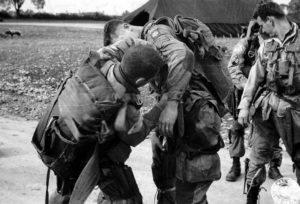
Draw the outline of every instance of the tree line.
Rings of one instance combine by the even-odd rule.
[[[82,13],[78,15],[74,13],[68,14],[67,16],[62,14],[55,15],[42,12],[38,12],[36,16],[35,15],[32,11],[23,12],[23,17],[22,15],[22,11],[21,9],[25,1],[26,0],[0,0],[0,17],[4,18],[8,16],[11,16],[9,12],[7,11],[12,8],[14,9],[16,18],[17,17],[21,17],[34,18],[40,17],[45,18],[49,17],[51,19],[59,19],[65,17],[70,17],[71,19],[72,15],[75,19],[83,19],[84,13]],[[300,11],[300,0],[291,0],[289,4],[287,5],[288,7],[288,12],[291,13],[299,13]],[[102,13],[96,12],[88,12],[90,13],[86,13],[88,17],[87,16],[88,20],[92,19],[99,20],[99,17],[101,21],[104,16],[104,21],[108,17],[110,17]],[[37,9],[43,9],[45,5],[45,0],[30,0]],[[92,15],[90,14],[95,13]]]

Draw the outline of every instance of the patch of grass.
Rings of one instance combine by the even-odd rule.
[[[0,115],[9,114],[23,116],[30,119],[37,119],[41,114],[55,92],[57,86],[70,70],[76,70],[87,56],[90,50],[97,50],[102,44],[102,30],[92,29],[71,28],[67,27],[27,26],[10,26],[0,25],[0,34],[9,29],[21,31],[23,37],[5,38],[0,38],[0,96]]]

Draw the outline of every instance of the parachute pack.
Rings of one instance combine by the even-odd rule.
[[[78,177],[83,168],[93,152],[94,147],[97,142],[100,144],[112,139],[113,135],[109,130],[108,126],[113,125],[114,120],[123,102],[115,99],[115,92],[100,70],[103,63],[99,63],[96,53],[91,52],[89,57],[77,71],[75,74],[70,74],[61,84],[56,94],[48,108],[45,114],[41,119],[38,124],[32,138],[32,143],[37,151],[43,163],[61,177],[70,179]]]

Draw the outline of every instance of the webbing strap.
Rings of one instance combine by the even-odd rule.
[[[70,199],[69,204],[83,204],[86,200],[97,184],[100,177],[99,162],[99,145],[97,144],[96,146],[93,154],[84,168],[76,182]]]
[[[39,122],[37,129],[35,130],[37,131],[38,129],[42,129],[41,133],[42,131],[43,135],[45,131],[48,126],[50,117],[52,116],[52,112],[58,100],[58,98],[60,95],[65,85],[69,78],[70,79],[72,76],[71,72],[68,77],[62,82],[58,89],[56,94],[51,103],[49,107],[51,107],[46,113],[45,118],[46,116],[46,120],[42,120],[42,121],[46,121],[40,124]],[[39,127],[40,126],[42,127]]]
[[[49,204],[49,187],[50,173],[50,168],[48,168],[47,171],[46,181],[46,185],[45,200],[45,204]]]
[[[70,74],[62,83],[58,89],[57,93],[53,100],[51,104],[51,107],[46,114],[47,119],[45,120],[48,121],[42,124],[43,131],[44,133],[47,127],[48,127],[49,119],[51,115],[56,103],[57,103],[59,95],[60,95],[62,91],[64,86],[69,78],[71,78],[72,75]],[[48,168],[46,178],[46,185],[45,200],[45,204],[49,204],[49,186],[50,172],[50,168]]]

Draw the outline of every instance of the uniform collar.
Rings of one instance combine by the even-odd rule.
[[[296,36],[298,29],[298,25],[296,23],[290,22],[291,26],[292,26],[290,30],[287,32],[283,41],[283,45],[284,44],[292,39]]]
[[[282,41],[277,37],[273,37],[265,40],[264,42],[269,43],[267,42],[276,41],[281,46],[283,46],[288,43],[292,41],[297,37],[298,31],[298,25],[296,23],[292,22],[291,23],[292,27],[287,33],[283,41]]]
[[[116,97],[120,99],[121,98],[123,97],[126,91],[126,87],[123,86],[117,79],[114,74],[114,71],[113,71],[117,65],[113,66],[111,66],[107,72],[106,77],[106,78],[113,88],[116,93]]]

